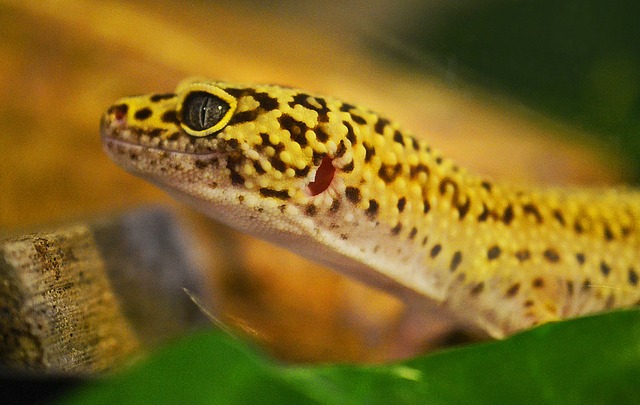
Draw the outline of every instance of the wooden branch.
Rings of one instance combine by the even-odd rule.
[[[142,350],[172,337],[201,322],[203,317],[181,289],[186,287],[199,294],[202,290],[199,273],[190,262],[191,257],[180,238],[185,235],[169,212],[156,209],[145,209],[91,223],[65,226],[50,232],[16,237],[0,242],[0,367],[37,373],[85,375],[105,371],[123,363]]]

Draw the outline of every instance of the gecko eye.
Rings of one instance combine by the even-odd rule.
[[[203,131],[216,126],[229,110],[229,104],[217,97],[205,92],[192,92],[185,98],[183,106],[183,123],[195,131]]]
[[[179,113],[181,128],[190,135],[196,137],[204,137],[215,133],[223,129],[228,123],[235,110],[237,103],[236,99],[219,87],[208,83],[194,83],[186,87],[182,93],[179,105]]]

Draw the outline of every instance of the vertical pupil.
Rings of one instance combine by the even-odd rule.
[[[200,122],[202,127],[206,128],[210,127],[214,125],[221,119],[223,115],[222,110],[223,110],[222,105],[216,103],[216,101],[222,101],[218,99],[211,97],[206,97],[203,101],[200,116]]]
[[[195,92],[188,95],[185,100],[183,105],[184,117],[184,123],[190,128],[197,131],[201,131],[206,130],[216,125],[224,116],[230,108],[228,104],[219,98],[208,93],[204,92]]]

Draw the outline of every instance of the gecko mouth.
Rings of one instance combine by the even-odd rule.
[[[123,147],[137,147],[143,149],[168,152],[183,155],[194,155],[207,157],[218,153],[217,148],[212,147],[217,144],[216,140],[204,147],[201,142],[195,143],[199,141],[185,134],[179,137],[175,140],[164,138],[161,134],[156,131],[135,127],[129,126],[123,112],[116,107],[111,108],[101,119],[100,126],[100,134],[103,145],[107,148],[111,145]]]

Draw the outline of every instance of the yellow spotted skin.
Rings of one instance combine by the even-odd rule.
[[[640,193],[630,190],[534,189],[505,186],[467,172],[416,137],[401,130],[397,124],[365,108],[291,88],[268,85],[247,85],[188,79],[172,93],[124,98],[116,102],[105,114],[100,125],[105,151],[120,166],[157,184],[175,196],[211,216],[241,230],[273,242],[346,273],[403,296],[415,294],[449,312],[453,317],[481,328],[493,336],[500,337],[540,323],[613,308],[638,305],[640,298]],[[329,181],[321,186],[319,179],[328,176]]]

